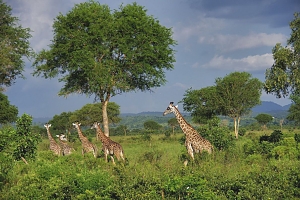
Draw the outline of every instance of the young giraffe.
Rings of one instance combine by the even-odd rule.
[[[95,158],[97,157],[97,149],[96,145],[95,145],[92,143],[83,135],[81,130],[80,127],[81,124],[77,122],[73,123],[73,124],[76,129],[77,129],[79,137],[81,141],[82,145],[82,155],[84,156],[85,153],[92,152]]]
[[[179,106],[173,106],[173,102],[170,102],[170,104],[164,112],[163,114],[164,116],[170,113],[174,113],[179,124],[186,137],[185,145],[187,149],[188,153],[194,161],[194,153],[201,153],[203,150],[209,152],[207,153],[211,154],[213,150],[213,147],[211,143],[200,135],[190,124],[186,122],[186,121],[180,113],[177,107]],[[187,165],[187,161],[185,161],[184,164]]]
[[[50,142],[50,149],[53,153],[54,151],[54,154],[59,155],[61,154],[61,148],[54,139],[51,134],[50,131],[51,124],[45,124],[44,127],[46,128],[48,137]]]
[[[105,161],[108,162],[107,158],[108,154],[109,154],[113,163],[114,165],[115,163],[113,156],[114,154],[119,162],[120,160],[120,158],[125,162],[124,154],[122,146],[118,143],[113,141],[103,133],[100,127],[99,123],[95,122],[91,128],[95,128],[97,133],[98,139],[99,137],[102,143],[102,149],[104,152],[105,157]]]
[[[75,151],[74,148],[70,147],[67,142],[67,139],[66,139],[64,134],[59,134],[61,135],[55,135],[59,138],[59,142],[62,149],[62,155],[67,156],[65,155],[69,155],[73,152],[71,151]]]

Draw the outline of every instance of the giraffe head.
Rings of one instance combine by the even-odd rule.
[[[166,110],[164,111],[163,116],[168,115],[166,114],[174,113],[175,112],[177,107],[178,107],[178,105],[174,106],[173,103],[175,102],[170,102],[170,103]]]
[[[67,139],[66,139],[64,134],[59,134],[61,135],[56,135],[56,137],[57,137],[62,141],[67,141]]]
[[[80,128],[81,123],[77,122],[73,123],[72,123],[75,128]]]
[[[97,129],[98,126],[100,126],[100,123],[96,122],[94,122],[91,128],[92,129]]]
[[[43,126],[47,129],[51,127],[51,124],[46,124]]]

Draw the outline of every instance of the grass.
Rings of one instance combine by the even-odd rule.
[[[196,154],[195,161],[190,161],[185,168],[183,162],[185,158],[189,159],[185,147],[179,141],[183,134],[179,133],[168,138],[161,134],[156,135],[146,138],[140,135],[134,136],[114,136],[110,138],[122,145],[128,162],[124,165],[119,163],[115,166],[110,162],[105,164],[103,152],[95,159],[91,152],[83,157],[81,153],[81,143],[77,139],[73,145],[76,151],[72,155],[56,157],[48,149],[49,142],[46,138],[39,144],[37,158],[28,165],[18,161],[11,170],[9,181],[0,194],[14,195],[18,198],[21,190],[28,190],[32,197],[37,197],[38,193],[32,184],[37,186],[42,183],[41,190],[45,190],[48,198],[66,199],[71,196],[75,199],[191,199],[288,199],[299,199],[300,179],[299,160],[296,156],[292,158],[284,157],[278,159],[259,154],[246,155],[243,149],[245,144],[249,144],[254,140],[258,140],[261,135],[271,135],[272,129],[266,132],[258,131],[248,132],[237,140],[235,146],[227,150],[217,151],[212,155],[205,153],[201,155]],[[285,139],[282,143],[288,150],[294,148],[295,142],[291,139],[294,135],[288,131],[283,131]],[[93,138],[93,142],[101,149],[101,143]],[[46,189],[46,185],[53,189]]]

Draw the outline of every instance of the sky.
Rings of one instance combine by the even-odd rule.
[[[153,92],[135,92],[125,93],[112,97],[110,101],[119,104],[121,113],[157,112],[163,112],[171,101],[177,103],[182,100],[187,89],[191,88],[195,90],[214,85],[216,78],[225,76],[236,71],[251,73],[253,78],[257,78],[264,82],[266,69],[271,67],[273,63],[272,50],[276,43],[281,43],[284,47],[291,33],[289,24],[294,18],[294,12],[300,12],[300,0],[225,0],[217,0],[213,1],[205,0],[138,0],[134,1],[128,0],[101,0],[99,4],[107,4],[112,10],[117,9],[122,5],[131,4],[136,1],[138,5],[144,6],[148,14],[159,20],[160,24],[168,28],[172,28],[173,38],[177,41],[175,58],[174,69],[166,72],[167,83],[159,88],[153,88]],[[78,110],[87,103],[94,103],[94,98],[83,95],[73,94],[66,98],[57,95],[63,84],[56,79],[47,79],[32,76],[33,69],[31,61],[25,60],[25,66],[23,74],[27,79],[17,79],[15,84],[8,88],[4,94],[8,96],[10,103],[18,107],[19,115],[26,113],[36,118],[43,117],[52,117],[61,113]],[[59,13],[66,14],[77,4],[85,2],[81,0],[2,0],[12,8],[12,15],[19,18],[19,24],[24,28],[30,28],[32,37],[29,43],[36,53],[43,49],[47,49],[53,38],[52,23]],[[262,92],[261,101],[272,101],[283,106],[292,102],[289,98],[278,99],[273,95]],[[180,103],[179,108],[182,112],[182,104]]]

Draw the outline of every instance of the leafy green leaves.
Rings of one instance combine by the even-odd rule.
[[[286,43],[290,46],[282,47],[279,43],[274,46],[272,53],[273,53],[274,63],[271,68],[266,70],[265,78],[266,78],[264,89],[267,93],[275,94],[277,98],[286,97],[290,94],[300,94],[300,68],[299,70],[300,64],[300,18],[299,13],[294,13],[294,20],[290,23],[290,27],[292,31],[291,36]]]
[[[14,82],[17,77],[24,78],[22,74],[24,65],[24,61],[22,59],[23,56],[30,58],[33,54],[33,52],[29,45],[29,38],[31,37],[29,28],[23,28],[17,24],[19,18],[11,16],[11,8],[1,1],[0,2],[0,91],[3,90],[2,86],[11,86]]]

